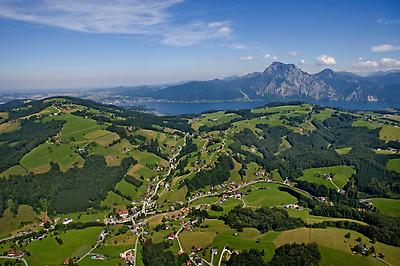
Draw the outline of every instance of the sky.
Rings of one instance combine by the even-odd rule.
[[[205,80],[262,71],[275,61],[294,64],[311,74],[329,68],[339,71],[350,71],[361,74],[377,71],[387,71],[400,68],[400,0],[335,0],[308,1],[286,0],[275,1],[261,0],[162,0],[158,1],[148,0],[0,0],[0,91],[5,92],[24,90],[82,88],[93,88],[115,86],[131,86],[145,84],[159,84],[190,80]]]

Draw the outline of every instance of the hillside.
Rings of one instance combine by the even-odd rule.
[[[274,103],[257,109],[213,112],[190,116],[161,116],[69,97],[55,97],[37,101],[33,100],[15,101],[0,106],[0,253],[7,253],[11,248],[25,252],[24,258],[29,265],[60,265],[66,259],[79,265],[117,265],[123,262],[120,253],[131,250],[132,265],[182,265],[192,260],[197,266],[199,260],[215,266],[219,260],[231,265],[249,260],[279,265],[285,250],[307,254],[303,257],[324,265],[341,265],[346,262],[352,265],[397,265],[400,258],[400,114],[384,112],[350,112],[300,102]],[[225,82],[229,82],[236,96],[261,97],[268,95],[287,97],[299,95],[322,99],[341,99],[352,93],[357,77],[327,70],[315,76],[301,71],[294,66],[275,63],[264,72],[212,83],[213,97],[225,95]],[[192,97],[183,93],[186,83],[162,90],[165,97],[182,89],[181,97]],[[286,245],[294,242],[317,243],[308,245]],[[206,84],[192,83],[192,88],[199,88]],[[365,81],[365,92],[371,83]],[[346,88],[338,93],[336,86]]]

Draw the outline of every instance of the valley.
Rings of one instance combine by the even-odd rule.
[[[266,265],[273,262],[276,251],[286,243],[317,243],[321,265],[399,265],[400,257],[400,199],[400,114],[395,111],[349,111],[300,102],[271,103],[259,108],[204,113],[197,115],[161,116],[70,97],[54,97],[41,100],[18,101],[15,105],[1,105],[0,145],[0,207],[0,262],[11,259],[22,265],[163,265],[230,265],[235,258],[257,257]],[[20,251],[23,255],[14,254],[9,251]],[[312,245],[300,248],[313,249]]]

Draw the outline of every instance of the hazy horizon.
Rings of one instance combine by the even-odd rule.
[[[400,3],[396,1],[335,1],[334,5],[329,1],[270,1],[194,1],[174,0],[158,1],[124,0],[112,3],[108,1],[82,1],[74,0],[63,3],[48,1],[20,1],[2,0],[0,4],[0,59],[0,92],[92,88],[165,84],[190,80],[205,80],[262,71],[274,61],[294,64],[311,74],[329,68],[338,71],[348,71],[360,74],[378,71],[400,69]]]

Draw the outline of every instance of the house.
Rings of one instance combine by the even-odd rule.
[[[199,266],[201,266],[203,263],[201,258],[197,256],[194,258],[194,260],[195,264]]]
[[[72,265],[74,262],[72,258],[66,257],[65,259],[64,257],[63,265]]]
[[[120,210],[118,213],[118,215],[122,218],[127,218],[129,215],[129,211],[127,210]]]
[[[18,250],[10,249],[9,251],[8,249],[7,256],[16,258],[20,258],[24,256],[25,254],[22,250]]]
[[[363,255],[367,254],[368,250],[367,248],[360,244],[356,245],[353,249],[353,252],[356,253],[363,254]]]
[[[96,255],[92,255],[91,258],[93,260],[105,260],[105,256],[100,254],[94,254]]]
[[[66,225],[74,221],[73,220],[72,218],[65,218],[63,222],[64,225]]]
[[[120,257],[126,261],[126,262],[130,263],[134,263],[135,257],[135,256],[131,249],[129,250],[128,250],[122,253],[120,253]]]
[[[35,240],[38,240],[44,238],[44,234],[40,233],[37,233],[37,235],[36,233],[34,237],[33,235],[33,239]]]
[[[175,234],[171,233],[167,236],[168,241],[169,240],[174,240],[175,238]]]

